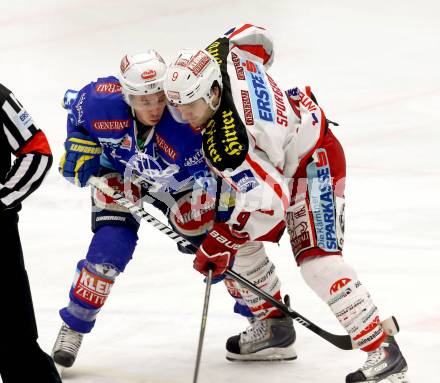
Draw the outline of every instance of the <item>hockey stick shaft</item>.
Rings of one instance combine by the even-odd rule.
[[[207,276],[206,281],[206,287],[205,292],[203,309],[201,323],[197,352],[196,359],[194,375],[193,379],[193,383],[197,383],[200,364],[201,358],[205,332],[207,320],[208,310],[209,305],[210,293],[212,281],[212,270],[210,269]]]
[[[297,312],[291,309],[287,306],[262,290],[249,281],[244,278],[240,275],[231,270],[227,270],[225,274],[253,292],[261,298],[265,300],[300,324],[337,347],[344,350],[351,350],[355,348],[349,335],[336,335],[328,332],[318,326]]]
[[[309,320],[263,291],[252,283],[238,274],[231,270],[227,270],[225,274],[253,292],[261,298],[279,309],[298,323],[307,328],[340,349],[347,350],[351,350],[355,348],[349,335],[335,335],[324,330]],[[178,244],[186,248],[195,254],[197,247],[189,241],[182,237],[171,228],[164,224],[142,208],[126,198],[121,194],[97,177],[91,177],[88,182],[89,184],[108,196],[112,197],[116,203],[126,208],[140,218],[146,221],[168,236]]]

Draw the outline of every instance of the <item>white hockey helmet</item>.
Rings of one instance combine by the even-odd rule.
[[[153,49],[150,49],[144,52],[133,54],[127,54],[122,58],[120,66],[119,77],[123,92],[127,100],[129,95],[147,95],[156,93],[163,90],[163,83],[166,73],[167,67],[162,57]]]
[[[165,95],[172,105],[177,105],[188,104],[198,99],[203,98],[214,111],[215,109],[212,104],[212,99],[211,88],[215,81],[217,81],[221,90],[223,88],[221,71],[219,65],[211,54],[205,50],[195,50],[185,49],[180,52],[176,60],[168,67],[164,84]]]

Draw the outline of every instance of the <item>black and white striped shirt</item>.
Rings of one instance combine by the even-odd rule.
[[[0,212],[5,209],[19,211],[20,203],[41,184],[52,163],[52,157],[49,145],[43,132],[35,126],[32,118],[16,98],[7,88],[0,84]],[[12,153],[17,157],[12,164],[11,158]]]

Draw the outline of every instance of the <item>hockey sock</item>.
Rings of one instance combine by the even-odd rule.
[[[104,304],[109,294],[115,280],[119,273],[123,272],[126,266],[132,257],[137,241],[137,234],[132,228],[115,225],[107,225],[99,228],[94,235],[88,251],[86,260],[82,260],[78,263],[76,272],[69,296],[70,300],[69,305],[61,310],[60,314],[63,320],[69,327],[78,332],[87,333],[91,331],[95,323],[97,315]]]
[[[263,243],[250,241],[241,246],[236,256],[233,268],[233,270],[258,286],[258,287],[278,300],[281,300],[280,285],[280,281],[275,272],[275,266],[266,255]],[[283,316],[281,312],[246,288],[242,288],[240,284],[230,279],[225,279],[225,283],[231,296],[233,296],[237,303],[234,311],[246,316],[253,316],[259,319],[265,319],[270,317]]]
[[[78,264],[73,283],[69,294],[70,300],[68,306],[59,311],[63,320],[69,327],[78,332],[85,333],[89,333],[93,327],[95,323],[97,315],[110,293],[111,288],[117,275],[120,274],[118,270],[110,265],[96,265],[82,259]]]
[[[352,267],[345,263],[342,257],[338,256],[321,256],[305,260],[301,265],[301,272],[304,279],[311,289],[322,299],[327,303],[339,321],[351,337],[356,346],[364,351],[371,351],[380,346],[386,336],[379,319],[378,309],[374,304],[367,290],[361,283]]]

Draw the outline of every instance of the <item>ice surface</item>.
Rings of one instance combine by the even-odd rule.
[[[438,367],[440,360],[440,318],[439,279],[440,272],[439,207],[440,172],[437,159],[440,139],[440,4],[434,0],[398,0],[358,2],[346,0],[301,2],[292,0],[264,1],[225,0],[147,1],[138,0],[14,1],[0,0],[0,81],[11,88],[49,137],[57,162],[62,152],[66,115],[59,102],[67,88],[78,88],[97,77],[115,73],[123,53],[156,47],[168,61],[182,48],[202,48],[232,26],[246,21],[269,27],[276,42],[276,58],[271,73],[282,87],[310,84],[329,118],[341,124],[334,131],[344,145],[348,162],[346,236],[345,254],[347,261],[356,267],[361,279],[371,292],[384,317],[395,314],[403,330],[397,339],[407,358],[413,383],[439,383]],[[86,336],[76,364],[64,376],[67,383],[184,383],[192,379],[204,290],[202,279],[192,268],[192,257],[179,254],[168,239],[145,224],[140,228],[140,240],[134,259],[117,282],[92,334]],[[85,255],[90,238],[89,191],[71,187],[58,175],[55,165],[42,188],[24,204],[20,225],[26,263],[30,276],[42,347],[49,352],[61,324],[57,310],[65,304],[76,262]],[[365,358],[361,351],[340,351],[298,325],[297,362],[270,364],[241,364],[226,362],[224,345],[227,337],[244,329],[246,322],[231,313],[232,302],[221,284],[213,288],[199,382],[273,382],[342,383],[346,374],[360,366]],[[291,294],[294,308],[329,331],[344,333],[328,309],[303,283],[284,236],[279,247],[272,245],[268,249],[283,281],[283,292]]]

